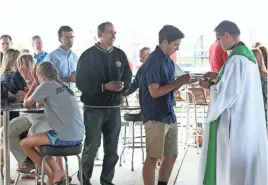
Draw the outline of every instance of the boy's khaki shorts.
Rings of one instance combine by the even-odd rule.
[[[162,159],[164,156],[169,155],[177,155],[178,153],[178,129],[177,124],[171,124],[171,125],[164,123],[156,121],[149,121],[145,123],[146,144],[147,157],[151,157],[157,159]]]

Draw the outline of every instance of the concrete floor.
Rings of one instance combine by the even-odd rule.
[[[114,179],[114,184],[119,185],[143,185],[142,174],[142,157],[141,149],[135,149],[135,156],[134,171],[131,171],[131,150],[127,151],[125,157],[126,161],[120,168],[119,161],[116,167],[116,171]],[[190,147],[185,158],[182,166],[177,180],[175,185],[194,185],[196,180],[199,157],[196,148]],[[175,180],[176,175],[180,167],[185,151],[184,147],[181,143],[179,146],[179,156],[177,160],[170,179],[169,185],[173,185]],[[98,185],[100,184],[99,180],[101,171],[101,166],[97,165],[101,164],[101,160],[97,160],[96,165],[94,169],[93,176],[91,182],[94,185]],[[73,175],[77,171],[78,167],[76,157],[69,157],[69,175]],[[16,177],[16,161],[11,154],[11,176],[14,180]],[[34,180],[19,180],[19,185],[34,185]],[[73,178],[72,184],[77,184],[79,183],[77,179],[75,174]],[[122,150],[122,145],[120,142],[119,151],[119,155]],[[99,151],[100,155],[100,158],[102,158],[102,146]]]

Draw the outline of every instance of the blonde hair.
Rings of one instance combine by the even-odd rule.
[[[16,69],[16,63],[20,55],[20,52],[18,50],[12,49],[8,49],[3,56],[2,66],[1,67],[0,72],[1,76],[4,72],[14,72]]]
[[[74,92],[67,86],[60,81],[58,77],[58,71],[54,64],[53,63],[48,61],[44,61],[44,62],[37,64],[38,65],[37,68],[40,74],[45,78],[50,81],[54,80],[58,82],[60,84],[72,95],[74,95]]]
[[[260,49],[258,48],[253,48],[252,51],[256,59],[257,59],[257,55],[259,55],[261,58],[260,65],[258,62],[259,68],[259,69],[261,76],[267,76],[268,74],[268,73],[267,69],[265,65],[264,58]]]
[[[34,64],[35,63],[32,55],[28,54],[22,54],[19,58],[18,62],[23,64],[27,66],[29,68],[33,68]]]

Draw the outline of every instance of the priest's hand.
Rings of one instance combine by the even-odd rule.
[[[208,79],[212,81],[215,81],[218,75],[218,73],[214,72],[208,72],[204,74],[203,77],[204,79]]]
[[[209,89],[210,86],[214,84],[213,82],[206,78],[204,79],[205,78],[201,78],[197,81],[199,81],[199,85],[204,88],[207,89]]]
[[[198,82],[198,78],[191,78],[190,83],[190,84]]]

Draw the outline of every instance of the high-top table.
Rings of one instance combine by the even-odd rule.
[[[1,105],[1,111],[3,111],[3,135],[4,153],[4,170],[5,168],[4,175],[4,185],[10,185],[10,150],[9,133],[9,124],[10,118],[9,116],[11,111],[25,111],[23,112],[32,111],[43,110],[43,108],[24,108],[22,103],[18,103],[10,104],[5,103],[4,105]]]
[[[120,106],[120,109],[124,111],[129,111],[136,110],[140,110],[140,106]]]

